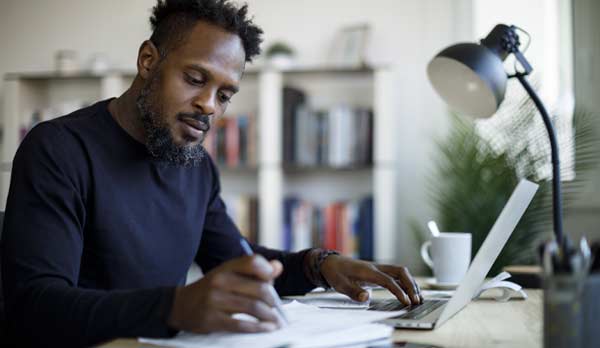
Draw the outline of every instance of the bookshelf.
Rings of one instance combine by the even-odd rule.
[[[395,183],[396,177],[395,138],[394,72],[387,68],[338,68],[315,66],[284,69],[258,68],[246,71],[240,92],[234,97],[226,115],[254,114],[256,118],[256,164],[233,167],[219,164],[223,196],[243,195],[257,197],[260,206],[259,213],[260,229],[258,233],[260,244],[280,249],[283,245],[284,199],[293,196],[320,204],[326,204],[333,201],[358,199],[367,195],[373,198],[374,256],[377,261],[390,262],[394,260],[396,224],[395,213],[397,209]],[[372,160],[367,163],[344,166],[317,165],[309,166],[285,163],[283,159],[283,89],[291,85],[306,91],[308,105],[317,109],[339,104],[369,107],[373,111],[372,138]],[[101,75],[96,75],[86,72],[64,76],[53,73],[29,73],[9,74],[5,76],[4,95],[2,152],[2,178],[0,190],[1,208],[5,208],[10,178],[11,161],[19,144],[23,126],[28,125],[35,110],[45,110],[60,105],[52,112],[45,112],[45,119],[69,112],[80,107],[79,102],[92,103],[98,100],[120,95],[131,83],[135,73],[129,71],[114,71]]]

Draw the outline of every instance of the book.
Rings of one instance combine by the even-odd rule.
[[[258,162],[257,147],[257,140],[259,136],[259,129],[256,123],[256,118],[254,114],[250,113],[251,114],[247,114],[248,125],[247,126],[247,133],[246,137],[247,141],[247,145],[246,149],[247,155],[247,166],[251,167],[256,166]]]
[[[224,119],[226,120],[225,133],[225,155],[226,165],[231,168],[237,167],[239,163],[239,154],[240,152],[238,118],[236,117],[231,117]]]
[[[286,198],[284,201],[283,217],[284,221],[283,236],[283,249],[289,251],[293,250],[293,244],[292,246],[293,236],[293,212],[296,205],[299,199],[293,198]]]
[[[292,250],[297,251],[306,249],[312,246],[311,234],[312,220],[312,205],[309,203],[304,201],[298,203],[292,214]]]
[[[254,243],[258,242],[258,235],[259,227],[258,220],[259,210],[257,197],[244,195],[223,195],[222,197],[225,204],[227,213],[233,221],[240,232],[241,235],[251,242]]]
[[[317,123],[317,164],[322,166],[326,166],[329,162],[329,122],[328,113],[325,111],[318,111],[315,116]]]
[[[249,220],[250,220],[249,227],[250,227],[249,234],[249,241],[255,243],[259,243],[259,230],[260,226],[259,213],[260,210],[259,205],[259,201],[257,197],[251,197],[249,202],[250,207]]]
[[[318,163],[318,153],[319,139],[318,120],[316,114],[305,105],[302,105],[297,108],[295,123],[296,124],[295,129],[296,131],[294,148],[295,152],[294,156],[296,165],[303,167],[310,166],[316,166]]]
[[[223,117],[216,120],[214,123],[215,128],[214,133],[216,145],[216,152],[213,158],[214,158],[219,165],[226,164],[226,138],[227,118]]]
[[[249,120],[247,115],[241,115],[237,117],[238,133],[238,164],[242,166],[249,166],[248,158],[249,136],[249,131],[248,126]]]
[[[284,163],[295,163],[296,157],[295,158],[296,121],[298,108],[305,103],[306,97],[305,93],[301,90],[290,86],[285,86],[283,89],[283,103],[282,107],[283,125],[283,159]]]
[[[360,258],[365,260],[374,261],[374,243],[373,241],[374,225],[373,201],[372,197],[368,197],[359,202],[358,213],[358,218],[356,222],[358,234],[358,246]]]

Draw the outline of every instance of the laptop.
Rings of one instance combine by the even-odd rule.
[[[490,269],[535,195],[539,185],[526,180],[521,180],[517,186],[494,224],[484,242],[478,251],[469,268],[454,294],[450,299],[425,300],[422,304],[413,306],[407,308],[396,299],[380,300],[372,300],[368,310],[380,310],[391,311],[407,309],[407,312],[399,316],[387,319],[380,322],[399,328],[422,329],[431,330],[441,325],[451,318],[468,304],[477,293]]]

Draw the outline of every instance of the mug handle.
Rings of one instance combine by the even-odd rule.
[[[421,256],[423,260],[429,267],[433,269],[433,262],[430,256],[429,249],[431,245],[431,240],[429,240],[424,243],[421,248]]]

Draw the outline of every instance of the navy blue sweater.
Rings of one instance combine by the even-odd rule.
[[[223,262],[242,255],[239,231],[226,213],[220,194],[219,176],[214,165],[208,156],[198,167],[179,167],[156,161],[148,153],[144,145],[134,139],[119,126],[108,111],[108,100],[63,117],[39,124],[25,138],[14,159],[2,239],[2,272],[7,320],[11,334],[23,345],[52,346],[87,346],[118,337],[167,337],[174,333],[166,324],[176,286],[184,284],[188,268],[195,260],[206,273]],[[278,259],[284,264],[284,272],[274,284],[281,294],[302,294],[314,286],[304,277],[303,262],[305,252],[289,253],[253,246],[254,250],[269,259]]]

